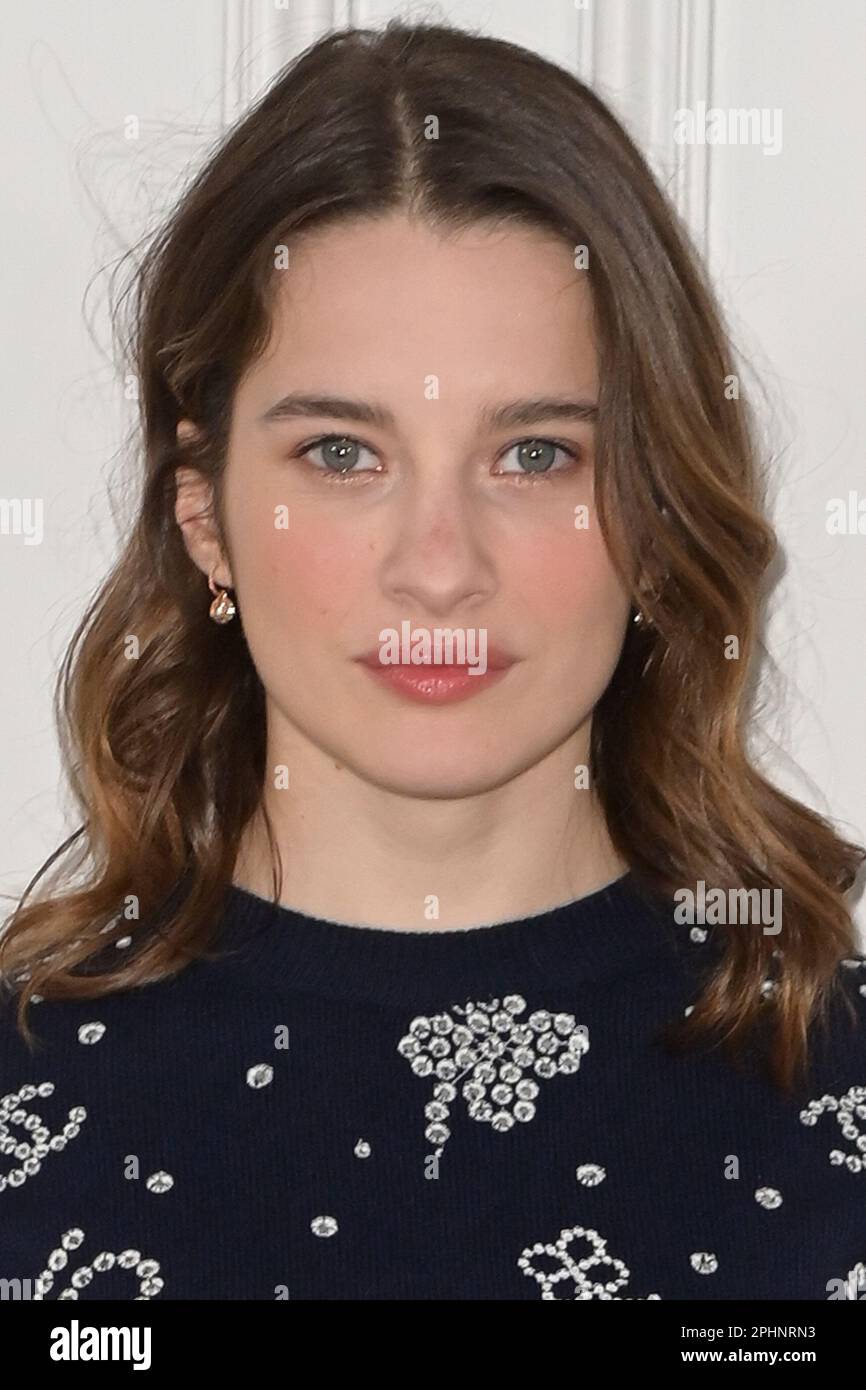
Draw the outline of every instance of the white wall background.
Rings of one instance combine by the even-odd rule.
[[[42,498],[44,540],[29,546],[20,534],[0,534],[6,669],[0,692],[2,743],[0,892],[17,893],[75,823],[60,778],[51,704],[53,679],[74,623],[111,562],[124,520],[120,443],[132,417],[110,349],[106,268],[168,208],[186,171],[286,60],[327,29],[353,23],[375,26],[397,13],[477,27],[533,48],[593,82],[630,126],[689,221],[734,326],[736,341],[769,394],[763,418],[773,459],[774,516],[788,565],[773,596],[765,644],[778,672],[763,725],[768,769],[787,789],[840,820],[853,837],[866,840],[862,691],[866,688],[866,534],[829,535],[826,503],[853,490],[866,497],[862,325],[866,319],[862,129],[865,117],[866,6],[859,0],[666,0],[444,0],[437,4],[366,3],[362,0],[148,0],[146,6],[94,0],[36,5],[1,0],[0,137],[6,207],[2,222],[3,359],[0,499]],[[782,148],[769,156],[757,144],[676,145],[673,112],[701,101],[720,108],[754,107],[782,113]],[[140,138],[127,139],[129,116],[140,121]]]

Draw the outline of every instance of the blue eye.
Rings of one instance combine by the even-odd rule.
[[[505,475],[523,477],[531,479],[541,477],[553,472],[568,471],[569,464],[559,468],[554,467],[557,452],[563,453],[574,463],[578,457],[578,451],[562,442],[544,437],[522,440],[511,446],[507,453],[517,450],[519,468],[512,470],[504,470]]]
[[[311,469],[320,475],[325,482],[350,482],[359,476],[368,482],[371,476],[385,471],[380,461],[366,468],[357,466],[364,453],[376,458],[374,451],[353,436],[329,434],[319,437],[300,447],[292,457],[306,460]],[[559,440],[540,437],[517,441],[500,457],[504,458],[516,451],[518,466],[514,469],[497,470],[493,476],[504,476],[519,482],[533,482],[545,480],[549,475],[572,471],[570,467],[580,459],[580,450]],[[563,466],[556,466],[557,454],[565,455],[568,461]],[[322,450],[321,461],[313,461],[313,453]]]
[[[382,472],[382,465],[377,463],[373,468],[364,469],[356,467],[359,455],[366,447],[358,440],[350,436],[338,435],[325,435],[302,447],[297,453],[296,457],[308,459],[314,450],[322,449],[324,458],[323,463],[311,463],[311,467],[327,476],[329,480],[337,480],[363,473]]]

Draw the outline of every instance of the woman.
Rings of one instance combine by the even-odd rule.
[[[209,159],[135,272],[130,347],[140,384],[144,474],[140,513],[121,558],[84,617],[60,673],[63,746],[84,819],[50,891],[20,905],[4,931],[0,1218],[7,1276],[33,1277],[36,1297],[211,1299],[819,1299],[856,1296],[865,1258],[866,969],[845,899],[865,852],[767,781],[747,758],[748,698],[766,573],[775,545],[730,345],[686,234],[629,137],[591,90],[532,52],[445,27],[392,24],[382,32],[337,32],[294,61]]]

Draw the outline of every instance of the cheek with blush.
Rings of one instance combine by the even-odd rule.
[[[370,563],[368,547],[359,545],[357,536],[348,537],[340,528],[304,517],[302,524],[292,519],[288,530],[275,529],[271,538],[260,538],[252,563],[259,575],[264,577],[264,598],[271,613],[271,621],[281,629],[307,634],[312,642],[317,631],[323,636],[344,626],[370,589],[362,567]]]
[[[616,629],[627,614],[628,605],[601,538],[589,532],[565,531],[546,536],[543,543],[509,556],[508,583],[516,603],[533,613],[540,628],[566,635],[609,622]]]

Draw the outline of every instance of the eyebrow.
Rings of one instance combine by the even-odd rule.
[[[266,425],[297,418],[322,416],[350,420],[385,429],[397,425],[392,411],[377,403],[326,395],[292,393],[281,398],[258,418],[259,423]],[[576,422],[595,422],[598,411],[597,403],[587,399],[574,399],[553,396],[525,398],[485,407],[480,412],[481,423],[493,429],[529,426],[541,420],[552,419]]]

